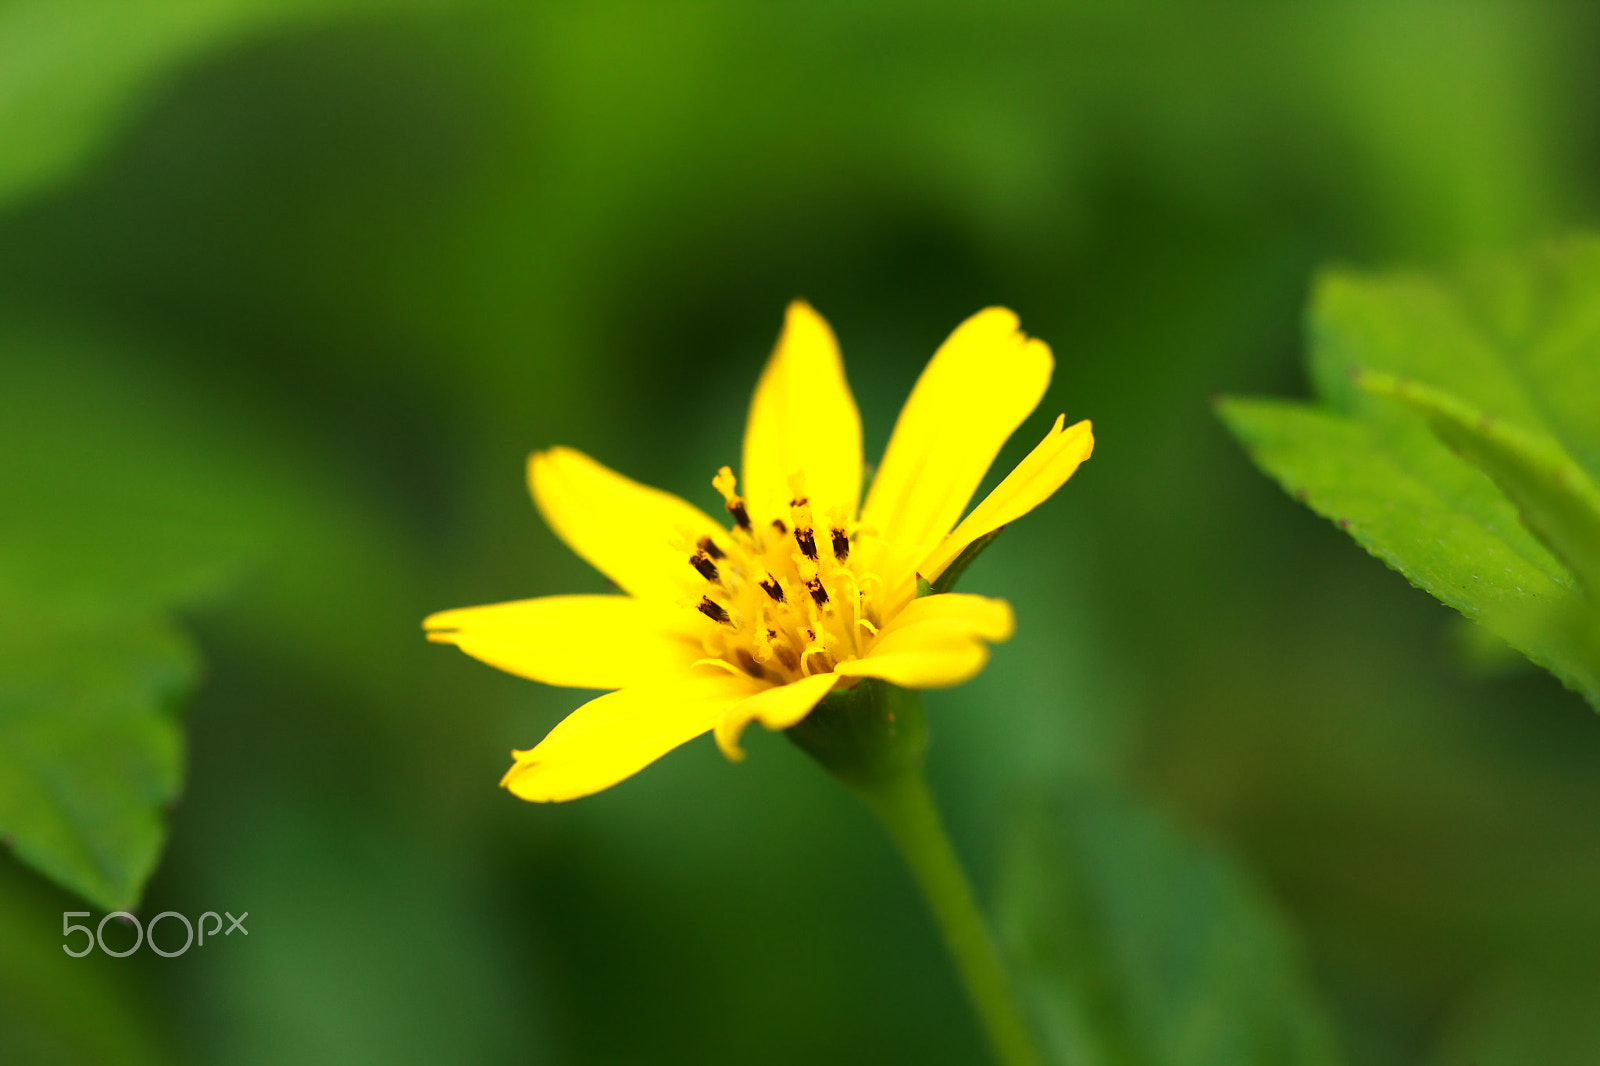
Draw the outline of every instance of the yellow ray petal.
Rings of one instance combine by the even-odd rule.
[[[915,599],[887,622],[872,650],[876,650],[902,634],[932,626],[954,626],[979,639],[990,642],[1004,642],[1012,636],[1015,626],[1013,610],[1005,600],[966,593],[944,593]]]
[[[1054,364],[1047,345],[1020,333],[1016,315],[1002,308],[989,308],[963,322],[942,345],[923,372],[901,412],[863,510],[863,522],[896,544],[928,550],[954,526],[1004,442],[1041,400]]]
[[[975,540],[1019,518],[1047,499],[1070,478],[1080,464],[1091,455],[1093,444],[1092,425],[1087,419],[1064,429],[1064,416],[1058,416],[1056,423],[1044,440],[946,537],[917,570],[928,580],[933,581]]]
[[[681,629],[685,612],[669,604],[620,596],[556,596],[438,612],[424,621],[429,641],[456,644],[463,652],[503,670],[547,684],[612,690],[642,683],[684,670],[703,653],[700,642]]]
[[[762,683],[716,670],[683,675],[671,682],[628,688],[598,697],[574,711],[531,750],[512,752],[516,762],[501,781],[502,785],[521,798],[538,802],[569,800],[597,792],[633,774],[672,749],[712,729],[725,709],[758,691]]]
[[[859,501],[862,466],[861,428],[857,408],[849,389],[835,338],[826,321],[803,301],[790,303],[781,337],[760,378],[752,400],[744,438],[742,468],[743,489],[750,512],[762,524],[776,518],[789,521],[790,475],[803,471],[806,491],[818,521],[826,521],[834,508],[842,509],[849,520],[855,517]]]
[[[529,456],[529,480],[535,503],[551,528],[578,554],[626,591],[640,597],[676,599],[702,584],[688,562],[694,541],[708,535],[726,544],[725,531],[703,512],[673,495],[630,480],[576,450],[560,447]]]
[[[715,728],[716,742],[726,756],[734,760],[741,760],[744,754],[739,745],[739,739],[745,727],[752,721],[759,721],[770,729],[783,731],[801,721],[840,679],[836,674],[820,674],[790,684],[772,687],[749,697],[724,711]]]
[[[1008,640],[1015,628],[1011,607],[1001,600],[967,594],[950,593],[916,599],[887,624],[865,658],[840,664],[835,671],[844,676],[875,677],[909,688],[937,688],[960,684],[980,672],[989,658],[986,643]]]

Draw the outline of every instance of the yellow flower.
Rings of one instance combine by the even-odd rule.
[[[1010,638],[1013,614],[1005,601],[954,592],[918,596],[918,577],[934,583],[970,544],[1033,509],[1064,483],[1093,448],[1089,421],[1064,428],[1063,416],[1039,445],[963,520],[963,511],[1005,441],[1041,400],[1054,365],[1047,345],[1020,333],[1015,315],[1000,307],[984,310],[960,325],[930,360],[903,409],[864,503],[860,502],[863,467],[860,423],[833,334],[819,314],[798,300],[789,307],[782,336],[756,387],[743,443],[743,496],[727,466],[713,480],[732,522],[729,529],[680,498],[629,480],[577,451],[560,447],[531,455],[528,474],[536,506],[557,534],[626,594],[557,596],[441,612],[424,621],[429,636],[501,669],[548,684],[612,690],[575,710],[531,750],[517,751],[502,784],[524,800],[568,800],[607,788],[701,733],[712,731],[725,755],[740,759],[739,736],[752,720],[779,731],[796,725],[830,691],[870,677],[917,689],[956,685],[979,673],[988,658],[987,643]]]

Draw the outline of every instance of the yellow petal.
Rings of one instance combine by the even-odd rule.
[[[1093,441],[1091,422],[1085,420],[1063,430],[1064,416],[1059,417],[1048,435],[939,545],[917,569],[929,581],[934,580],[975,540],[1019,518],[1047,499],[1070,478],[1077,468],[1092,453]]]
[[[725,531],[701,511],[674,495],[636,483],[573,449],[559,447],[530,456],[529,481],[536,505],[551,528],[578,554],[626,591],[641,597],[677,599],[703,583],[688,562],[695,540],[708,535],[726,544]]]
[[[741,760],[744,754],[739,745],[739,739],[745,727],[752,721],[759,721],[773,731],[787,729],[802,720],[840,679],[835,673],[811,676],[790,684],[773,687],[753,695],[724,711],[716,724],[715,739],[727,758]]]
[[[1017,316],[1002,308],[988,308],[962,323],[942,345],[920,377],[898,419],[882,463],[863,508],[863,522],[892,543],[928,551],[954,526],[1004,442],[1041,400],[1054,364],[1048,346],[1019,332]]]
[[[719,671],[704,671],[680,676],[672,682],[628,688],[598,697],[576,710],[553,729],[540,744],[531,750],[512,752],[516,761],[500,783],[522,799],[539,802],[568,800],[597,792],[631,775],[674,748],[713,728],[723,711],[759,690],[760,682]]]
[[[857,408],[846,381],[838,347],[827,322],[803,301],[794,301],[788,308],[783,333],[759,380],[751,403],[743,447],[742,474],[746,505],[758,521],[789,520],[790,475],[803,472],[805,489],[818,522],[825,522],[836,508],[853,520],[858,507],[862,472],[861,428]]]
[[[505,671],[548,684],[614,690],[682,671],[703,653],[699,642],[680,629],[684,612],[672,605],[620,596],[556,596],[438,612],[423,621],[430,641],[455,644],[464,652]]]
[[[916,599],[887,624],[865,658],[840,664],[835,671],[844,676],[876,677],[907,688],[937,688],[960,684],[980,672],[989,658],[986,643],[1008,640],[1014,629],[1013,613],[1005,601],[967,594],[948,593]]]

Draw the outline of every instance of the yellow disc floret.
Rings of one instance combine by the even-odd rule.
[[[736,479],[730,468],[722,467],[713,481],[734,524],[722,543],[703,536],[686,560],[703,582],[691,606],[712,623],[704,631],[706,663],[780,684],[831,671],[840,663],[861,657],[882,624],[882,604],[873,602],[872,590],[883,588],[880,578],[857,569],[862,554],[852,548],[868,532],[854,526],[842,513],[830,514],[819,527],[805,492],[803,472],[792,475],[788,516],[752,516],[736,490]]]

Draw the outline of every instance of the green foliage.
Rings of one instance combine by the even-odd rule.
[[[1311,312],[1311,367],[1320,407],[1267,400],[1224,399],[1218,411],[1258,464],[1290,492],[1349,532],[1362,546],[1447,604],[1490,629],[1600,708],[1600,617],[1592,600],[1600,582],[1600,390],[1600,241],[1574,238],[1525,256],[1480,264],[1454,278],[1325,276],[1316,289]]]
[[[708,505],[706,474],[734,456],[747,396],[786,300],[808,295],[838,328],[875,455],[919,369],[952,324],[987,301],[1006,301],[1059,356],[1047,410],[1095,417],[1105,456],[980,560],[966,584],[1014,603],[1020,630],[974,683],[927,697],[937,793],[979,881],[1018,783],[1082,774],[1119,779],[1234,844],[1295,916],[1362,1066],[1431,1062],[1424,1044],[1464,992],[1517,968],[1547,978],[1600,939],[1595,726],[1588,715],[1517,713],[1565,696],[1541,677],[1468,685],[1412,669],[1435,644],[1432,602],[1311,527],[1244,465],[1195,399],[1225,381],[1284,381],[1307,270],[1316,262],[1434,259],[1552,231],[1587,212],[1598,164],[1570,135],[1592,125],[1594,14],[1572,6],[1320,2],[1253,9],[828,5],[456,4],[442,17],[345,18],[300,32],[320,1],[0,2],[1,19],[0,316],[76,324],[111,344],[30,346],[38,387],[5,408],[3,464],[71,485],[78,519],[41,526],[17,572],[72,577],[85,604],[114,599],[121,632],[193,633],[207,658],[190,729],[183,799],[142,909],[250,908],[253,931],[176,959],[62,956],[60,910],[84,907],[0,854],[24,892],[0,904],[0,1061],[138,1060],[141,1024],[179,1042],[141,1057],[192,1061],[974,1063],[983,1052],[947,961],[885,842],[848,794],[781,738],[751,729],[740,767],[700,740],[619,788],[576,804],[530,811],[493,787],[511,747],[527,747],[579,700],[420,645],[415,620],[443,606],[604,587],[538,520],[520,483],[527,450],[565,442]],[[1501,1037],[1463,1033],[1440,1062],[1542,1061],[1553,1002],[1531,995]],[[6,551],[38,506],[11,505],[9,481],[0,500]],[[234,587],[225,561],[272,548]],[[1515,520],[1509,530],[1559,574],[1564,570]]]
[[[0,832],[24,861],[104,909],[130,908],[136,903],[164,842],[163,809],[177,798],[182,780],[183,740],[176,708],[197,682],[198,656],[172,622],[175,609],[212,596],[247,540],[221,523],[201,501],[215,499],[179,431],[140,384],[96,374],[94,345],[60,336],[32,336],[12,331],[0,341],[0,418],[15,446],[0,450],[0,487],[11,511],[0,527]]]
[[[181,779],[182,739],[174,708],[193,686],[198,662],[189,645],[164,619],[116,609],[79,616],[14,596],[9,588],[0,594],[0,609],[8,619],[0,633],[0,827],[20,858],[103,909],[125,909],[134,905],[157,860],[165,836],[161,809],[177,797]]]
[[[1053,1060],[1067,1066],[1328,1066],[1339,1061],[1327,1021],[1314,1001],[1291,939],[1269,905],[1226,859],[1180,836],[1155,814],[1096,791],[1081,788],[1026,813],[1008,851],[998,908],[1002,937],[1010,947],[1018,978]]]
[[[0,203],[4,203],[72,173],[113,134],[150,90],[180,65],[212,49],[268,28],[292,24],[342,9],[374,5],[378,0],[145,0],[109,4],[86,0],[0,0],[0,144]]]
[[[1505,423],[1441,390],[1387,374],[1366,373],[1357,376],[1358,383],[1370,392],[1398,399],[1425,417],[1441,440],[1488,475],[1517,508],[1523,521],[1578,579],[1590,596],[1600,592],[1600,490],[1554,438]]]
[[[9,514],[0,529],[0,835],[32,866],[101,907],[132,907],[159,857],[165,833],[160,810],[175,800],[181,788],[183,739],[176,710],[193,688],[200,670],[197,655],[171,621],[174,607],[209,597],[238,540],[198,511],[193,458],[168,439],[159,455],[140,449],[149,438],[118,439],[127,398],[108,396],[79,352],[54,368],[60,341],[20,340],[13,332],[0,347],[0,419],[13,446],[0,451],[0,481]],[[70,177],[109,141],[149,93],[197,56],[254,35],[362,8],[421,6],[409,0],[147,0],[107,5],[77,0],[0,0],[0,205]]]

